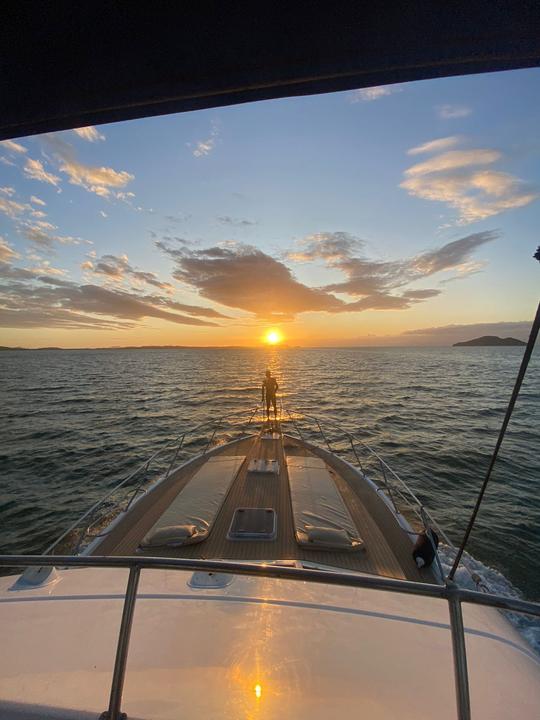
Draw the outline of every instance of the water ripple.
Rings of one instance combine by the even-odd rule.
[[[1,352],[0,357],[3,429],[0,462],[0,548],[2,552],[39,552],[108,489],[163,444],[178,436],[184,429],[235,410],[252,408],[259,401],[261,377],[268,366],[277,374],[285,404],[314,414],[331,415],[378,450],[424,501],[453,538],[460,539],[493,448],[522,355],[521,348],[279,349],[273,349]],[[539,353],[535,353],[468,550],[478,559],[501,572],[530,599],[540,599],[540,460],[538,430],[540,426]],[[188,446],[200,450],[203,441],[200,437]]]

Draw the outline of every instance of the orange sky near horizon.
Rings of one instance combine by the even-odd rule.
[[[269,330],[276,329],[283,334],[283,346],[317,347],[322,346],[449,345],[456,340],[452,334],[430,335],[415,335],[409,333],[425,328],[463,326],[463,330],[457,336],[458,341],[484,334],[512,335],[526,340],[528,316],[525,312],[517,320],[523,322],[523,327],[515,327],[515,314],[509,313],[505,316],[487,300],[481,308],[482,325],[494,325],[483,330],[470,323],[470,315],[436,298],[434,302],[443,305],[438,312],[433,312],[425,305],[410,311],[367,311],[360,316],[353,314],[306,313],[287,323],[272,323],[246,318],[218,327],[183,327],[158,319],[147,319],[133,328],[118,330],[43,328],[21,329],[2,329],[0,345],[32,348],[52,346],[65,348],[116,347],[151,345],[178,345],[207,347],[228,346],[260,347],[266,345],[264,337]],[[531,296],[531,309],[535,300]]]

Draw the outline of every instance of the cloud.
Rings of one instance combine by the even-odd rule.
[[[152,272],[137,270],[131,266],[127,255],[118,256],[107,254],[98,259],[93,261],[87,261],[82,264],[82,269],[91,272],[95,275],[102,275],[109,281],[117,283],[122,283],[128,280],[134,281],[138,284],[147,284],[158,288],[168,293],[174,292],[173,286],[169,283],[160,281],[157,275]]]
[[[12,140],[4,140],[0,142],[0,146],[5,149],[13,153],[22,154],[27,153],[27,148],[16,142]]]
[[[161,240],[156,240],[155,242],[156,246],[166,254],[173,257],[175,253],[183,254],[185,250],[188,246],[193,246],[199,244],[199,241],[192,241],[179,236],[163,235]],[[150,230],[152,237],[157,238],[158,236]],[[171,243],[173,245],[180,246],[180,248],[171,247]]]
[[[370,259],[363,254],[365,242],[345,232],[321,233],[309,236],[301,242],[299,250],[288,255],[290,259],[297,261],[323,260],[330,268],[339,270],[346,276],[345,280],[325,286],[324,290],[358,296],[371,297],[373,303],[380,307],[386,301],[389,307],[394,303],[398,306],[397,296],[404,307],[412,301],[418,301],[435,296],[439,292],[429,289],[409,290],[401,295],[395,295],[397,291],[414,282],[422,280],[437,273],[452,270],[457,270],[470,261],[475,250],[481,246],[498,238],[498,233],[491,231],[479,232],[448,243],[434,250],[426,251],[410,258],[387,261]],[[362,310],[369,301],[364,300],[357,307]],[[394,299],[383,300],[383,295]]]
[[[185,222],[190,219],[193,215],[186,213],[178,213],[174,215],[169,215],[165,216],[165,220],[169,222],[179,224]]]
[[[11,197],[16,194],[15,193],[15,189],[13,187],[7,186],[3,186],[5,187],[0,187],[0,193],[9,197]]]
[[[450,136],[448,137],[441,138],[426,142],[419,146],[412,148],[407,151],[407,154],[412,155],[434,152],[439,152],[454,147],[462,141],[461,136]]]
[[[198,141],[195,149],[192,154],[196,157],[199,157],[209,155],[212,150],[213,150],[215,142],[214,138],[210,138],[204,141]]]
[[[503,156],[499,151],[488,149],[473,149],[471,150],[452,150],[435,155],[427,160],[413,165],[405,171],[405,178],[400,185],[412,196],[445,203],[458,211],[458,224],[466,224],[486,219],[506,210],[522,207],[539,198],[539,193],[517,177],[501,171],[484,167],[500,160]],[[437,149],[431,142],[419,147],[424,153],[431,144],[432,151]],[[413,154],[420,149],[413,147]]]
[[[409,308],[415,299],[397,295],[393,295],[382,293],[374,293],[363,298],[356,302],[347,304],[347,311],[385,310],[403,310]]]
[[[371,334],[351,339],[344,339],[337,341],[341,346],[372,346],[379,347],[384,346],[403,347],[407,346],[426,347],[449,347],[455,343],[486,335],[494,335],[502,337],[513,337],[526,341],[531,327],[531,321],[504,321],[501,322],[447,325],[446,326],[422,328],[409,330],[399,334],[385,335]],[[336,346],[336,340],[332,340],[332,346]],[[326,345],[323,341],[320,345]]]
[[[29,158],[26,161],[24,169],[24,173],[26,177],[50,184],[57,187],[60,182],[60,177],[46,171],[41,161]]]
[[[216,326],[213,321],[164,309],[163,299],[147,298],[123,291],[109,289],[91,284],[79,285],[57,276],[58,270],[47,265],[31,270],[15,267],[3,262],[0,266],[0,275],[8,280],[0,286],[0,326],[20,328],[45,327],[125,329],[146,318],[156,318],[177,324],[197,326]]]
[[[224,216],[217,216],[217,219],[221,224],[230,226],[239,227],[248,227],[256,225],[257,223],[248,219],[236,218],[226,215]]]
[[[81,243],[81,238],[70,236],[64,236],[56,234],[52,231],[57,230],[56,226],[46,222],[40,221],[35,222],[21,222],[19,229],[23,236],[35,245],[51,249],[57,243],[66,245],[71,244],[77,245]]]
[[[0,238],[0,262],[5,262],[20,257],[19,255],[9,244],[1,235]]]
[[[108,217],[107,213],[102,210],[100,210],[99,213],[103,218],[107,218]]]
[[[265,319],[290,319],[299,313],[324,311],[329,313],[360,312],[368,310],[402,310],[441,294],[442,289],[410,287],[415,283],[439,273],[449,271],[464,272],[475,250],[498,237],[498,233],[486,231],[468,236],[409,258],[387,261],[369,259],[364,255],[365,241],[345,232],[319,233],[307,237],[293,250],[286,254],[285,259],[295,262],[321,262],[329,268],[342,273],[344,280],[318,288],[310,287],[299,282],[285,264],[252,246],[240,243],[230,243],[202,250],[183,245],[172,247],[159,240],[155,244],[176,263],[174,277],[199,292],[201,296],[228,307],[238,308]],[[333,293],[348,295],[356,299],[349,302]]]
[[[36,204],[42,206],[46,206],[46,202],[39,198],[33,195],[30,198],[31,203]]]
[[[64,160],[60,166],[60,171],[68,175],[70,183],[82,187],[88,191],[102,197],[109,197],[111,188],[123,187],[135,177],[126,171],[115,171],[114,169],[106,167],[93,167],[85,165],[74,160]]]
[[[125,171],[118,171],[112,168],[103,166],[99,167],[86,165],[76,159],[73,147],[55,135],[48,135],[43,139],[52,149],[59,164],[59,170],[68,176],[70,184],[77,185],[101,197],[109,198],[112,194],[119,199],[124,200],[128,198],[128,193],[121,192],[113,193],[115,189],[124,188],[135,176]],[[135,196],[129,193],[130,198]]]
[[[172,276],[197,290],[201,296],[220,304],[250,312],[262,318],[286,318],[302,312],[315,311],[336,311],[344,306],[344,302],[324,291],[304,285],[295,279],[290,270],[283,264],[253,246],[241,244],[236,244],[225,247],[214,247],[203,250],[166,250],[176,262],[177,267]]]
[[[73,130],[79,137],[90,142],[104,141],[106,139],[104,135],[99,132],[94,126],[87,126],[85,127],[77,128]]]
[[[465,262],[455,268],[456,274],[447,278],[440,280],[440,284],[446,284],[458,280],[465,279],[472,275],[479,274],[486,266],[486,261],[471,261]]]
[[[287,257],[293,261],[302,262],[310,261],[319,259],[323,260],[332,267],[340,267],[341,262],[351,257],[353,253],[361,251],[365,244],[363,241],[345,232],[338,231],[333,233],[323,232],[310,235],[303,239],[296,250],[288,253]]]
[[[492,242],[498,238],[499,234],[494,231],[486,231],[472,234],[457,240],[450,242],[435,250],[422,253],[414,257],[410,262],[412,270],[424,277],[448,270],[461,268],[469,262],[473,252],[482,245]]]
[[[132,328],[135,323],[124,322],[94,317],[59,308],[49,308],[36,306],[27,308],[9,308],[0,306],[0,327],[23,329],[38,328],[89,329],[117,330]],[[0,299],[1,297],[1,286],[0,288]]]
[[[501,153],[495,150],[483,149],[476,150],[456,150],[445,152],[430,159],[412,166],[405,171],[405,175],[412,178],[428,174],[465,168],[472,166],[491,164],[501,159]]]
[[[447,345],[487,335],[506,337],[514,337],[518,339],[527,340],[531,325],[531,321],[518,321],[512,322],[504,321],[502,322],[463,324],[456,324],[416,329],[405,331],[404,336],[413,337],[425,344],[426,340],[436,344],[443,344]]]
[[[350,101],[354,103],[361,102],[371,102],[390,95],[403,91],[403,85],[397,84],[392,85],[376,86],[354,90],[349,96]]]
[[[30,268],[30,272],[31,272],[38,276],[63,276],[67,275],[67,271],[62,269],[56,268],[51,265],[50,261],[42,259],[40,265],[36,267]]]
[[[436,289],[423,289],[421,290],[412,290],[404,292],[403,296],[410,299],[426,299],[437,296],[443,291]]]
[[[210,135],[207,139],[198,141],[192,153],[196,157],[201,157],[209,155],[215,147],[217,140],[219,136],[219,129],[217,123],[212,122]]]
[[[437,112],[440,118],[445,119],[451,119],[462,118],[467,116],[471,114],[472,110],[466,106],[458,105],[445,104],[437,107]]]
[[[134,197],[135,199],[135,194],[132,192],[117,192],[115,196],[116,198],[117,199],[125,202],[129,204]]]
[[[22,213],[28,210],[29,206],[8,198],[0,197],[0,212],[6,215],[12,219],[16,218]]]
[[[145,301],[151,302],[153,305],[157,305],[189,314],[200,317],[206,317],[228,319],[228,316],[211,308],[200,306],[196,306],[178,302],[166,297],[155,295],[146,295],[144,297]]]

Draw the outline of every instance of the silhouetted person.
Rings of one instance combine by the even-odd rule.
[[[266,408],[267,418],[269,421],[270,409],[270,404],[272,404],[275,418],[277,418],[276,393],[278,389],[278,384],[275,378],[271,376],[270,370],[267,370],[262,385],[262,402],[266,402]]]

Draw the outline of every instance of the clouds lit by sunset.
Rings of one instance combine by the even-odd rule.
[[[429,81],[325,95],[248,104],[0,142],[0,322],[3,345],[79,347],[141,345],[258,345],[269,329],[292,345],[445,344],[477,333],[525,336],[537,300],[538,270],[532,256],[538,242],[540,179],[537,127],[540,123],[539,70],[521,71]]]

